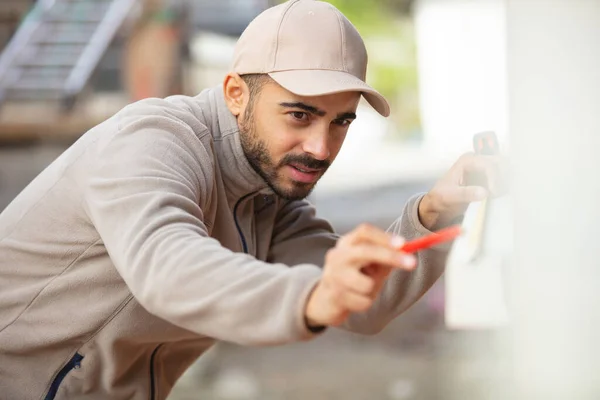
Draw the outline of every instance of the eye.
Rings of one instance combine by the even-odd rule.
[[[337,120],[333,120],[332,123],[338,126],[343,127],[347,127],[351,124],[352,120],[346,119],[335,119]]]
[[[304,122],[308,120],[308,115],[306,112],[294,111],[289,113],[294,119],[299,121]]]

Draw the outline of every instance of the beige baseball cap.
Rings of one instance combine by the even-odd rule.
[[[288,91],[301,96],[317,96],[352,91],[359,91],[376,111],[386,117],[390,114],[389,104],[383,96],[365,82],[368,58],[364,43],[359,33],[349,20],[334,6],[326,2],[314,0],[292,0],[270,8],[259,15],[250,23],[240,37],[235,48],[232,71],[240,75],[262,73],[267,74]]]

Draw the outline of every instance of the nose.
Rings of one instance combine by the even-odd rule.
[[[327,129],[315,129],[307,136],[302,145],[303,152],[310,154],[314,158],[318,160],[325,160],[329,158],[330,154],[329,143],[328,141],[329,137],[329,133]]]

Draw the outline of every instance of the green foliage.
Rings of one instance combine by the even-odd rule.
[[[329,0],[328,2],[338,8],[357,28],[361,34],[365,36],[385,34],[389,34],[393,24],[395,15],[390,10],[387,4],[389,2],[382,0]]]

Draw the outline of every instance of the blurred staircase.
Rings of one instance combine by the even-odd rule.
[[[138,0],[38,0],[20,26],[0,56],[0,103],[26,101],[57,102],[64,110],[70,110],[79,96],[85,89],[95,69],[115,36]]]

